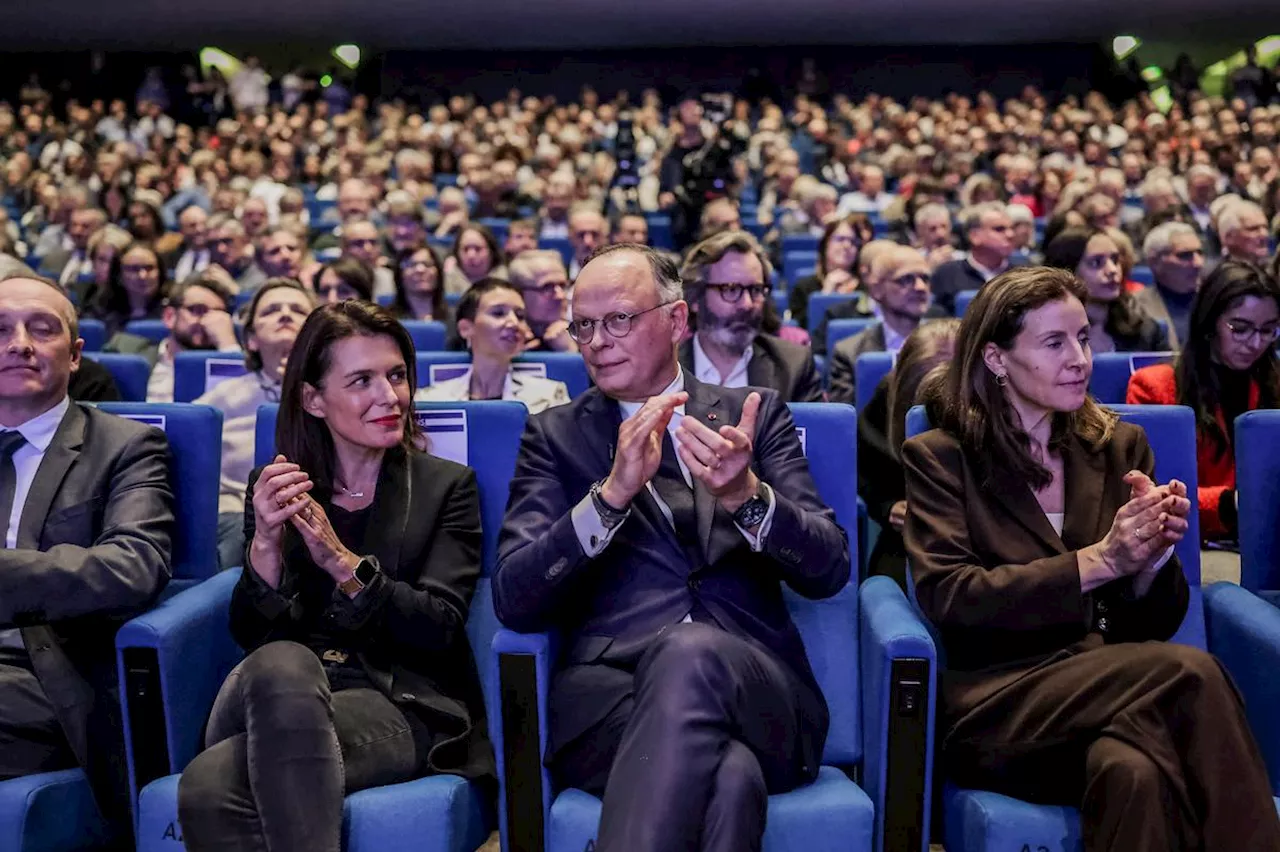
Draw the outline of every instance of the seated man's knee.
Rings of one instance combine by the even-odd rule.
[[[1154,645],[1158,650],[1161,667],[1166,670],[1168,679],[1178,679],[1186,683],[1188,687],[1198,690],[1231,690],[1232,688],[1220,664],[1215,657],[1205,651],[1178,643],[1167,642]]]
[[[715,795],[743,807],[763,808],[767,800],[767,788],[763,770],[757,758],[745,744],[737,740],[729,740],[715,774]]]
[[[254,698],[274,694],[288,694],[307,693],[319,689],[322,694],[327,694],[327,681],[323,667],[315,653],[301,644],[290,641],[276,641],[263,646],[252,652],[237,668],[237,676],[241,678],[243,693]]]
[[[722,659],[722,650],[726,643],[735,641],[728,633],[714,626],[696,623],[683,623],[671,626],[659,635],[643,659],[637,673],[637,678],[643,680],[656,677],[661,679],[682,678],[703,673],[710,667],[717,667]]]
[[[1160,770],[1150,758],[1141,751],[1117,741],[1109,745],[1099,744],[1090,749],[1087,763],[1095,782],[1104,785],[1108,797],[1114,797],[1118,803],[1137,797],[1142,798],[1159,796],[1163,780]]]

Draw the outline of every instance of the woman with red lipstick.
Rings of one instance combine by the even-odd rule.
[[[1237,537],[1233,425],[1236,417],[1249,410],[1280,407],[1280,367],[1273,352],[1280,325],[1280,283],[1255,264],[1229,260],[1218,265],[1203,282],[1193,302],[1188,336],[1175,364],[1154,365],[1137,371],[1130,379],[1126,402],[1133,404],[1189,405],[1196,413],[1198,425],[1197,444],[1198,499],[1201,537],[1205,540],[1231,540]]]
[[[1132,296],[1125,292],[1121,249],[1104,230],[1073,228],[1058,234],[1045,248],[1045,266],[1068,270],[1084,283],[1088,291],[1086,308],[1090,321],[1090,345],[1093,352],[1165,351],[1169,349],[1167,332],[1138,306]]]
[[[528,332],[523,295],[515,285],[503,279],[484,278],[474,284],[461,298],[456,309],[457,330],[472,355],[471,367],[464,375],[423,388],[416,395],[422,401],[512,400],[521,402],[534,414],[554,406],[568,403],[570,399],[565,384],[512,370],[513,359],[523,351]]]
[[[906,479],[905,543],[918,606],[936,628],[947,657],[939,681],[941,762],[952,783],[1034,802],[1079,807],[1084,852],[1280,849],[1280,827],[1263,759],[1238,694],[1216,659],[1203,651],[1168,641],[1182,623],[1191,595],[1173,546],[1186,534],[1191,504],[1182,482],[1153,482],[1155,459],[1142,429],[1099,407],[1086,391],[1092,365],[1087,289],[1069,271],[1023,266],[998,275],[981,289],[963,318],[945,380],[928,405],[938,427],[906,441],[901,452]]]
[[[470,469],[417,451],[412,402],[416,363],[411,338],[391,313],[371,303],[347,301],[318,308],[303,325],[286,369],[277,428],[277,457],[249,476],[244,569],[231,599],[230,632],[248,654],[223,683],[206,726],[206,749],[184,770],[179,789],[179,811],[187,850],[268,849],[340,852],[344,795],[437,773],[457,773],[480,783],[486,795],[494,790],[495,766],[487,736],[479,676],[464,625],[480,570],[481,535],[476,477]]]

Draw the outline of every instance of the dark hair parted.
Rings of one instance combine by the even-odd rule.
[[[824,228],[818,244],[817,253],[817,273],[820,278],[833,270],[826,269],[826,252],[828,244],[838,229],[847,224],[853,232],[856,243],[856,248],[849,271],[856,277],[858,268],[858,257],[861,247],[875,238],[874,228],[867,214],[854,213],[830,221]]]
[[[461,246],[462,238],[465,234],[474,232],[480,236],[487,245],[490,255],[490,264],[488,272],[503,266],[506,262],[505,254],[499,245],[494,234],[488,227],[475,223],[468,223],[458,231],[450,253],[456,262],[461,264]]]
[[[1096,236],[1102,236],[1115,242],[1114,238],[1104,230],[1088,228],[1067,228],[1046,245],[1044,261],[1045,266],[1066,270],[1076,276],[1079,265],[1085,256],[1087,244]],[[1147,318],[1132,296],[1122,290],[1121,295],[1108,304],[1105,331],[1114,338],[1132,338],[1141,334],[1143,323]],[[1086,290],[1085,303],[1089,301]],[[1123,251],[1118,244],[1117,249]]]
[[[943,366],[951,360],[960,323],[958,319],[947,318],[923,323],[909,334],[898,353],[889,382],[887,403],[889,415],[887,433],[891,454],[899,459],[902,442],[906,439],[905,423],[908,410],[919,401],[922,382],[936,367]]]
[[[1188,406],[1196,413],[1198,432],[1211,442],[1219,455],[1230,450],[1232,437],[1224,432],[1218,421],[1221,393],[1219,375],[1213,364],[1212,349],[1219,319],[1248,296],[1271,299],[1280,307],[1280,283],[1257,264],[1225,259],[1203,281],[1193,301],[1187,336],[1174,366],[1178,404]],[[1259,387],[1259,407],[1264,408],[1280,408],[1280,365],[1268,349],[1249,369],[1249,377]]]
[[[332,363],[332,349],[337,342],[355,336],[388,336],[395,342],[405,361],[407,379],[411,388],[416,387],[416,358],[412,340],[403,326],[389,311],[373,303],[350,300],[318,307],[308,318],[300,331],[289,359],[282,387],[276,431],[276,445],[279,452],[309,474],[323,495],[332,494],[335,450],[330,430],[324,421],[306,412],[303,406],[303,385],[322,389]],[[411,405],[405,413],[406,423],[402,447],[407,451],[413,448],[418,429]]]
[[[508,290],[520,296],[523,303],[523,293],[519,287],[507,280],[493,277],[486,277],[474,282],[463,294],[455,307],[455,316],[458,321],[464,320],[473,321],[478,313],[482,297],[489,293],[498,290]]]
[[[136,240],[113,256],[109,270],[107,286],[95,294],[94,301],[89,313],[98,317],[117,316],[127,320],[131,311],[128,295],[123,284],[123,259],[128,253],[141,249],[152,255],[157,267],[157,290],[148,303],[147,310],[148,315],[163,305],[164,301],[167,297],[170,284],[168,273],[162,258],[151,243]]]
[[[418,319],[410,307],[404,280],[405,267],[417,253],[425,252],[428,258],[428,263],[435,271],[435,285],[430,296],[432,320],[443,321],[447,318],[448,311],[446,306],[444,288],[444,271],[434,250],[429,246],[424,246],[400,253],[396,259],[393,269],[396,291],[393,303],[391,307],[394,314],[403,319]]]
[[[939,407],[940,427],[954,435],[970,455],[988,465],[987,478],[994,474],[996,464],[1026,481],[1036,490],[1053,482],[1050,471],[1032,454],[1030,440],[1019,418],[984,359],[984,350],[989,343],[1007,351],[1013,348],[1029,312],[1051,302],[1071,298],[1084,302],[1088,295],[1084,284],[1068,271],[1043,267],[1017,267],[998,275],[979,290],[961,323]],[[1055,412],[1052,417],[1050,449],[1061,449],[1074,436],[1095,449],[1110,439],[1117,417],[1102,408],[1088,395],[1081,408],[1073,412]]]
[[[375,278],[374,268],[363,260],[349,255],[344,255],[323,265],[314,279],[317,285],[323,275],[327,272],[332,274],[357,293],[357,298],[366,301],[372,301]]]

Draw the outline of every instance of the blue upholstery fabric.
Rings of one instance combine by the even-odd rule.
[[[1090,392],[1099,403],[1110,406],[1124,404],[1130,378],[1136,370],[1156,364],[1169,362],[1172,357],[1172,352],[1133,353],[1111,352],[1095,354],[1093,358],[1093,370],[1090,382]]]
[[[834,353],[836,345],[845,339],[856,335],[878,322],[873,316],[864,318],[849,318],[833,319],[828,322],[826,340],[826,351],[829,355]],[[824,311],[830,308],[829,304]]]
[[[954,317],[963,317],[972,301],[977,294],[978,290],[965,290],[957,293],[955,298],[954,309]]]
[[[808,330],[811,335],[815,334],[820,324],[826,317],[827,311],[831,309],[834,305],[852,300],[856,294],[848,293],[828,293],[817,292],[810,294],[808,302]]]
[[[400,320],[402,324],[410,334],[416,351],[420,352],[441,351],[445,349],[446,335],[446,328],[443,322],[438,321]]]
[[[561,255],[564,262],[567,268],[571,264],[574,254],[572,245],[567,238],[541,238],[538,242],[538,246],[540,250],[558,251]]]
[[[80,338],[84,340],[83,352],[89,352],[100,351],[105,344],[106,340],[105,324],[100,320],[82,317],[79,321],[79,328]]]
[[[174,402],[191,402],[205,393],[208,375],[211,370],[224,377],[232,377],[244,375],[248,370],[241,353],[220,351],[185,351],[177,354],[174,360]]]
[[[6,852],[77,852],[99,848],[106,840],[106,827],[98,812],[87,780],[81,770],[73,769],[23,777],[0,782],[0,848]]]
[[[226,627],[230,597],[239,569],[219,575],[125,626],[116,646],[159,648],[171,769],[178,773],[198,751],[201,728],[222,680],[241,655]],[[344,807],[344,848],[350,852],[414,849],[426,852],[473,852],[487,837],[485,807],[477,790],[463,778],[442,776],[362,791],[347,798]],[[523,405],[513,402],[419,403],[417,410],[466,411],[468,427],[468,460],[476,471],[481,500],[482,572],[487,579],[495,559],[497,538],[527,412]],[[139,852],[178,852],[181,830],[177,823],[177,774],[146,785],[138,800]],[[494,707],[497,678],[495,660],[487,651],[497,630],[488,579],[479,580],[467,624],[489,706]],[[272,403],[258,409],[258,458],[269,458],[274,451],[274,428],[278,407]]]
[[[108,370],[116,384],[122,399],[127,402],[145,402],[151,366],[143,356],[134,354],[108,353],[96,351],[86,351],[84,355],[96,361]]]
[[[1038,852],[1078,852],[1082,849],[1080,815],[1075,807],[1035,805],[992,792],[963,790],[948,785],[943,794],[944,809],[945,847],[949,852],[964,852],[968,850],[982,850],[986,852],[1029,849]]]
[[[895,354],[887,352],[867,352],[860,354],[855,363],[855,404],[858,411],[862,412],[869,404],[881,380],[893,370]]]
[[[1257,410],[1242,414],[1235,422],[1236,483],[1239,508],[1239,537],[1241,552],[1241,585],[1253,592],[1280,590],[1280,497],[1280,410]]]
[[[158,343],[168,336],[169,332],[163,321],[159,319],[141,319],[128,322],[125,327],[125,332],[143,337],[154,343]]]
[[[546,377],[551,380],[563,382],[571,397],[575,397],[590,387],[589,375],[583,357],[577,352],[529,352],[516,357],[516,363],[541,363],[546,365]],[[417,379],[419,388],[430,384],[429,378],[431,365],[446,364],[450,365],[469,364],[471,359],[468,352],[428,352],[418,351],[417,356]]]
[[[157,422],[152,418],[163,418],[163,427],[172,450],[171,467],[178,527],[173,556],[173,578],[179,588],[189,584],[181,581],[203,580],[217,573],[217,524],[219,481],[221,466],[221,439],[223,418],[221,412],[210,407],[176,403],[102,403],[97,406],[104,411],[145,422]]]
[[[887,738],[889,670],[895,657],[934,658],[932,641],[896,585],[886,578],[875,578],[863,586],[861,626],[857,590],[851,585],[830,600],[809,601],[786,591],[788,606],[805,643],[807,654],[830,709],[832,719],[823,762],[852,768],[865,759],[876,774],[865,791],[832,766],[824,766],[815,784],[770,799],[764,848],[768,850],[869,850],[878,848]],[[857,549],[856,466],[856,415],[851,406],[831,404],[790,404],[796,425],[805,430],[805,447],[817,462],[811,468],[818,490],[849,534],[850,548]],[[541,767],[536,778],[511,778],[504,767],[504,728],[500,708],[491,711],[491,728],[504,785],[518,785],[526,791],[537,785],[543,801],[548,852],[581,852],[597,834],[600,804],[596,798],[576,789],[553,795],[548,773]],[[539,716],[537,730],[539,753],[545,753],[547,695],[555,656],[554,637],[547,634],[519,634],[500,629],[493,642],[494,655],[526,655],[534,658]],[[504,844],[507,838],[505,795],[501,796]],[[492,682],[487,689],[490,697],[503,694]],[[928,776],[929,766],[919,768]]]

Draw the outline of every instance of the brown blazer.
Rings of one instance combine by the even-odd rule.
[[[1187,610],[1189,591],[1177,556],[1170,558],[1144,598],[1132,599],[1130,579],[1117,580],[1085,594],[1081,591],[1076,552],[1102,539],[1131,491],[1121,478],[1132,468],[1152,474],[1155,462],[1144,432],[1136,426],[1119,422],[1110,441],[1096,451],[1075,439],[1064,450],[1065,514],[1062,537],[1057,536],[1027,483],[998,468],[987,483],[983,465],[950,434],[936,429],[906,441],[903,450],[908,510],[904,534],[918,604],[940,634],[946,658],[941,687],[947,716],[964,712],[1056,654],[1086,642],[1093,644],[1163,640],[1173,635]]]

